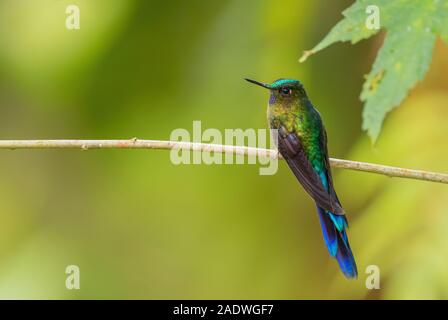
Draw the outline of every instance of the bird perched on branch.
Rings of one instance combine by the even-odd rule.
[[[278,135],[277,148],[302,186],[315,201],[324,239],[330,255],[336,258],[342,271],[347,278],[357,278],[357,273],[356,263],[349,244],[346,230],[348,225],[343,209],[334,189],[327,148],[327,136],[319,112],[314,108],[305,91],[303,86],[298,80],[290,79],[280,79],[268,84],[249,79],[244,79],[269,90],[270,94],[268,109],[268,120],[270,128],[276,131]]]

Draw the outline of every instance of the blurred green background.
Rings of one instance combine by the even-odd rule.
[[[342,276],[335,261],[328,257],[313,204],[283,162],[274,176],[259,176],[258,165],[172,165],[167,151],[124,150],[6,151],[0,151],[0,298],[27,298],[274,299],[348,298],[367,299],[448,298],[448,188],[444,185],[338,170],[334,170],[336,188],[349,216],[351,244],[358,262],[359,280],[350,282]],[[446,172],[448,153],[446,146],[448,109],[448,49],[439,42],[429,74],[400,108],[388,117],[378,143],[374,147],[360,128],[362,106],[358,99],[363,80],[382,41],[382,35],[354,46],[342,44],[332,46],[300,65],[297,61],[303,51],[317,43],[341,17],[341,13],[352,1],[240,0],[211,1],[79,0],[0,0],[0,139],[43,139],[47,138],[110,139],[138,137],[142,139],[168,139],[173,128],[191,128],[193,120],[201,120],[204,128],[266,128],[266,94],[243,82],[243,76],[267,82],[284,76],[301,79],[326,122],[330,153],[334,157]],[[77,264],[81,271],[81,290],[65,289],[66,265]],[[81,10],[80,30],[65,29],[66,5],[77,4]],[[366,266],[379,265],[381,272],[381,290],[366,290]]]

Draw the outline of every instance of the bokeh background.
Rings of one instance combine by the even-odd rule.
[[[81,298],[218,299],[367,299],[448,298],[448,186],[394,178],[334,169],[336,187],[350,219],[349,235],[360,273],[358,281],[347,281],[339,271],[336,262],[327,256],[314,206],[283,162],[275,176],[259,176],[258,165],[172,165],[168,152],[143,150],[34,150],[11,151],[0,151],[0,298],[77,299]],[[300,78],[326,122],[331,157],[447,172],[448,48],[438,42],[429,73],[400,108],[389,115],[378,143],[373,147],[361,128],[362,106],[358,98],[364,78],[382,42],[382,34],[356,45],[336,44],[299,65],[300,54],[315,45],[341,17],[341,13],[352,1],[240,0],[203,1],[89,0],[0,0],[0,139],[41,139],[50,138],[111,139],[121,138],[168,139],[173,128],[192,128],[192,120],[201,120],[204,128],[266,128],[265,108],[268,95],[242,81],[243,76],[268,81],[283,77]],[[66,5],[77,4],[81,11],[80,30],[65,29]],[[67,290],[65,268],[73,263],[81,269],[81,290]],[[366,290],[366,266],[379,265],[381,272],[381,290]]]

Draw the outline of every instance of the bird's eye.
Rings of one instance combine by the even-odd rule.
[[[280,91],[282,94],[287,95],[291,94],[291,89],[289,88],[281,88]]]

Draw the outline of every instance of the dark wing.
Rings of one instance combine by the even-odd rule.
[[[327,136],[326,131],[324,127],[322,127],[322,129],[321,150],[323,150],[324,154],[324,161],[329,189],[332,204],[333,203],[336,202],[342,209],[342,205],[341,205],[334,188],[333,183],[331,170],[328,153],[327,142]]]
[[[305,151],[299,138],[295,133],[290,133],[282,126],[278,131],[278,149],[280,153],[286,161],[292,171],[301,184],[311,197],[316,201],[317,205],[335,214],[344,214],[344,212],[336,197],[332,197],[332,192],[328,192],[323,185],[320,178],[313,168],[306,155]],[[331,191],[333,187],[331,182]]]

